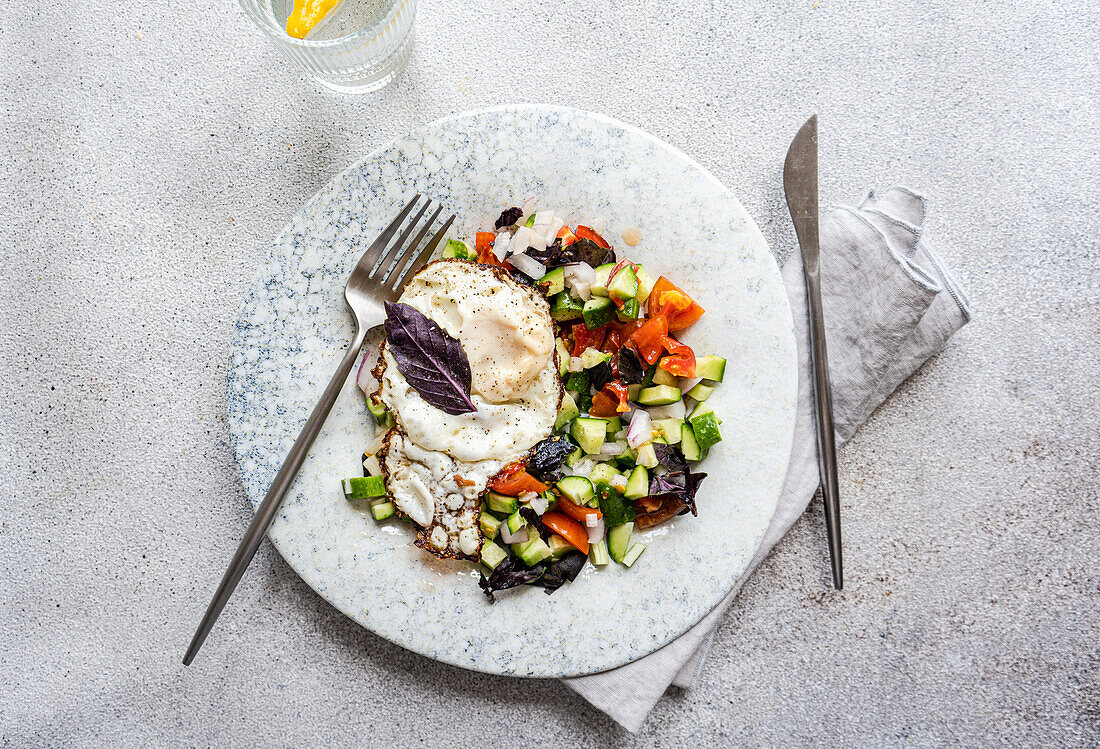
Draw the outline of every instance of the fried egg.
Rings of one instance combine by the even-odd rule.
[[[442,260],[428,265],[412,278],[399,300],[423,313],[460,342],[472,370],[471,397],[477,411],[454,416],[426,402],[402,375],[392,354],[382,345],[378,371],[380,385],[376,398],[393,413],[395,423],[378,455],[390,498],[399,512],[420,526],[416,544],[442,557],[477,559],[483,537],[478,523],[480,498],[490,479],[506,465],[524,457],[533,446],[551,434],[561,398],[561,385],[556,358],[553,324],[547,302],[534,288],[518,283],[500,269],[461,260]]]

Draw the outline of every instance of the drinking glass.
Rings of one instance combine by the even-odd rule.
[[[304,39],[292,38],[286,31],[286,20],[293,7],[293,0],[238,0],[246,13],[283,54],[304,68],[326,87],[342,92],[363,93],[379,90],[392,81],[405,65],[412,47],[416,0],[344,0]]]

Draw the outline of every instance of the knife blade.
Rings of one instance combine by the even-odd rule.
[[[817,117],[815,113],[801,128],[789,147],[783,172],[786,201],[794,224],[802,255],[807,294],[814,402],[819,468],[825,511],[826,528],[834,584],[837,589],[843,589],[843,573],[839,493],[835,452],[835,442],[824,317],[821,303],[818,186],[818,148]]]

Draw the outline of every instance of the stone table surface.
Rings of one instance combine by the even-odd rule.
[[[1037,744],[1095,745],[1100,739],[1100,145],[1100,24],[1094,6],[1080,0],[669,3],[665,2],[424,2],[410,66],[388,90],[362,98],[328,93],[289,66],[232,4],[78,2],[15,4],[0,19],[0,253],[0,470],[4,501],[0,529],[0,745],[518,745],[608,746]],[[840,456],[848,587],[830,591],[820,508],[815,504],[749,583],[722,628],[696,690],[668,692],[638,735],[628,734],[557,682],[496,679],[436,664],[364,632],[309,590],[266,543],[194,666],[181,667],[182,651],[250,515],[229,449],[223,393],[232,323],[263,250],[290,215],[332,176],[380,143],[450,112],[516,101],[567,103],[634,123],[692,154],[738,194],[781,259],[794,246],[779,179],[785,146],[809,112],[821,115],[822,202],[851,202],[866,189],[903,182],[930,196],[929,235],[971,293],[976,319],[876,412]]]

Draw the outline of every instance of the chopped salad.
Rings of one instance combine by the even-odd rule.
[[[544,587],[548,593],[575,579],[587,561],[598,567],[615,562],[631,568],[646,549],[639,533],[685,513],[697,514],[695,494],[705,474],[692,469],[721,438],[719,417],[707,401],[723,378],[725,359],[714,355],[699,355],[674,336],[704,315],[704,309],[664,275],[653,279],[644,266],[619,257],[612,246],[591,226],[568,226],[554,211],[534,211],[531,202],[502,211],[492,231],[477,231],[473,245],[449,239],[442,257],[501,267],[518,281],[537,287],[547,298],[556,328],[557,361],[564,389],[553,435],[538,443],[524,459],[507,466],[491,479],[482,500],[479,522],[481,586],[491,601],[496,592],[526,584]],[[363,459],[367,476],[343,481],[348,499],[372,498],[371,514],[380,522],[395,515],[377,461],[369,448]],[[368,399],[375,421],[386,428],[393,418]]]

